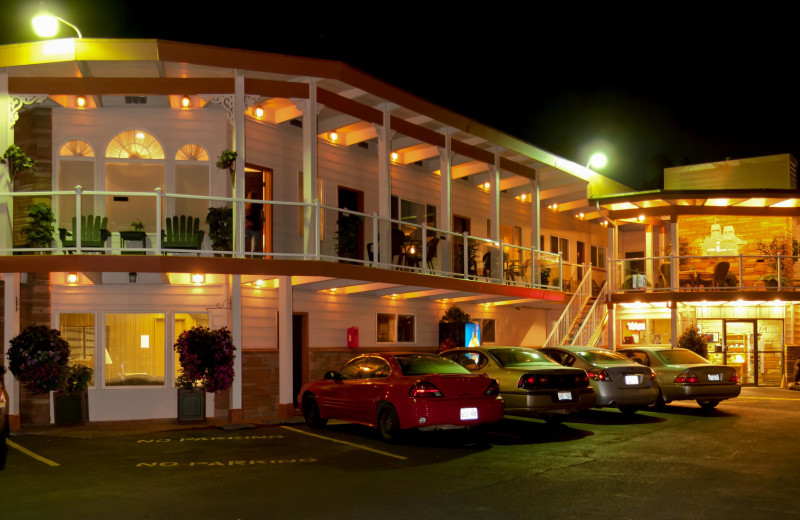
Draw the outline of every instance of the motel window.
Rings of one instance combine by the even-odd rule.
[[[209,327],[209,317],[207,313],[175,313],[174,320],[174,332],[175,336],[173,343],[177,340],[181,333],[194,327]],[[174,352],[174,374],[176,380],[181,374],[182,370],[180,366],[178,353]]]
[[[95,157],[93,149],[87,142],[80,140],[69,140],[59,149],[58,172],[58,190],[71,191],[79,185],[86,191],[95,189],[94,175]],[[58,196],[58,225],[71,230],[71,219],[76,216],[76,197],[72,195]],[[81,200],[82,215],[96,214],[103,208],[95,208],[95,196],[83,196]]]
[[[604,269],[606,268],[606,254],[607,250],[606,247],[595,246],[591,246],[590,250],[591,260],[591,265],[594,267]]]
[[[414,224],[402,226],[403,232],[414,239],[421,240],[422,234],[420,226],[424,223],[430,227],[435,227],[437,220],[437,206],[428,204],[414,202],[400,198],[396,196],[391,196],[391,218],[395,220],[399,220],[407,224]]]
[[[209,185],[210,165],[208,155],[205,149],[196,144],[187,144],[180,148],[176,154],[174,193],[202,197],[209,197]],[[174,207],[173,214],[178,215],[185,215],[200,219],[201,228],[205,229],[205,217],[208,212],[209,202],[207,198],[200,199],[188,198],[176,198],[171,201]]]
[[[569,252],[569,239],[561,237],[554,235],[550,235],[550,252],[555,253],[562,253],[562,260],[568,263],[570,259]]]
[[[95,366],[95,313],[62,313],[59,317],[59,328],[62,338],[67,341],[70,347],[70,364],[79,364],[84,365],[94,370]],[[94,386],[94,375],[89,383]]]
[[[165,313],[110,313],[105,315],[106,334],[105,386],[163,386],[165,375]]]
[[[481,343],[496,343],[496,320],[492,318],[488,319],[480,319],[481,337]]]
[[[415,343],[415,315],[403,314],[399,314],[377,313],[377,343]]]

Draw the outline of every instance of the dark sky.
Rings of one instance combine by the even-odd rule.
[[[56,13],[80,27],[85,37],[158,38],[342,60],[422,97],[528,141],[541,148],[585,165],[592,150],[602,146],[611,160],[603,173],[638,189],[659,187],[664,166],[782,153],[800,156],[800,89],[797,84],[798,40],[793,13],[761,10],[754,4],[739,12],[722,3],[709,8],[692,4],[628,4],[618,7],[567,4],[563,7],[490,1],[468,9],[465,3],[440,6],[439,2],[371,3],[334,2],[321,8],[302,2],[279,8],[267,2],[219,2],[205,8],[189,2],[173,8],[173,2],[66,0],[46,3]],[[39,2],[5,0],[0,25],[0,44],[34,40],[28,19]]]

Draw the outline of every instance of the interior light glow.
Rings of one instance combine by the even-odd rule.
[[[645,216],[643,215],[639,215],[638,218],[639,222],[643,222],[645,220]]]
[[[145,136],[144,132],[140,131],[136,131],[135,133],[135,137],[138,139],[143,139]]]
[[[257,287],[262,287],[264,284],[264,280],[260,279],[259,279],[255,281],[254,284]]]

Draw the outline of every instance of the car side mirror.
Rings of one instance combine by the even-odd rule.
[[[341,377],[338,372],[334,371],[329,371],[324,374],[324,379],[329,380],[336,380],[341,379]]]

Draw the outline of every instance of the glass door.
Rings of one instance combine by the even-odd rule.
[[[757,350],[756,320],[724,320],[723,332],[724,340],[725,364],[735,368],[741,384],[758,385],[758,359],[754,354]]]
[[[780,386],[783,375],[784,360],[783,341],[783,320],[779,319],[757,320],[757,348],[754,353],[754,361],[757,368],[757,384],[764,386]]]

